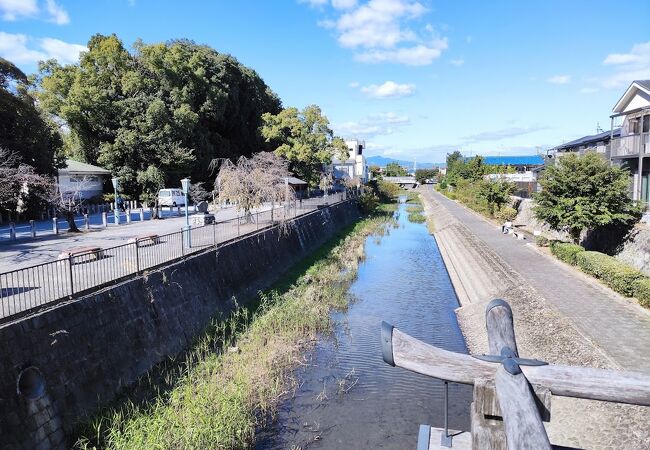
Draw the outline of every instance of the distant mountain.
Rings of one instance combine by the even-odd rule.
[[[375,165],[383,168],[390,163],[397,163],[405,168],[412,169],[414,163],[413,161],[401,160],[379,156],[369,156],[367,159],[367,165]],[[428,169],[428,168],[444,166],[444,163],[430,163],[417,161],[417,168],[424,169]]]

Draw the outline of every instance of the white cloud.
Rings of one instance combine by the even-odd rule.
[[[79,57],[79,53],[88,49],[82,45],[68,43],[54,38],[46,38],[38,39],[29,37],[23,34],[11,34],[0,31],[0,56],[17,64],[35,63],[42,60],[52,59],[56,59],[61,63],[72,63],[77,61]]]
[[[69,23],[70,19],[67,13],[62,6],[58,5],[54,0],[46,0],[46,8],[50,16],[50,21],[55,23],[59,25],[63,25]]]
[[[384,112],[370,115],[365,118],[358,121],[349,121],[334,125],[333,127],[337,134],[342,136],[368,139],[376,136],[393,134],[400,131],[402,127],[410,123],[410,119],[408,115],[400,114],[393,112]]]
[[[357,1],[355,0],[332,0],[332,6],[337,9],[348,9],[352,8],[356,5]]]
[[[572,78],[568,75],[555,75],[545,80],[549,83],[554,84],[566,84],[570,83],[571,79]]]
[[[39,10],[36,0],[0,0],[0,12],[2,15],[2,19],[6,21],[15,21],[22,17],[31,17],[37,14]]]
[[[446,38],[444,39],[435,41],[429,45],[420,44],[415,46],[401,48],[390,50],[379,49],[371,50],[355,55],[355,60],[368,63],[395,63],[413,66],[429,65],[434,60],[440,57],[442,53],[448,47]]]
[[[362,4],[352,0],[332,0],[335,14],[340,14],[335,19],[327,18],[318,22],[319,26],[334,30],[339,44],[343,47],[355,50],[355,60],[368,63],[392,63],[410,65],[427,65],[439,57],[448,46],[447,38],[438,35],[432,24],[427,24],[418,31],[409,27],[408,22],[421,17],[429,10],[421,3],[413,0],[370,0]],[[327,2],[319,0],[299,0],[303,2],[308,2],[314,6],[323,6]]]
[[[387,81],[380,85],[372,84],[367,86],[361,87],[361,92],[373,98],[394,98],[412,95],[415,91],[415,84],[399,84],[392,81]]]
[[[635,80],[644,79],[650,79],[650,41],[633,45],[629,53],[617,54],[609,54],[604,60],[602,64],[615,67],[615,73],[603,79],[602,85],[607,88],[619,88],[624,87]]]
[[[69,16],[62,6],[55,2],[57,0],[45,0],[44,5],[45,9],[43,11],[39,6],[36,0],[0,0],[0,13],[3,20],[8,21],[14,21],[23,18],[38,18],[61,25],[71,22]]]
[[[451,64],[457,66],[462,66],[464,63],[464,59],[460,58],[458,59],[454,59],[450,61]]]
[[[579,90],[579,93],[582,94],[590,94],[598,92],[600,90],[597,88],[587,87]]]

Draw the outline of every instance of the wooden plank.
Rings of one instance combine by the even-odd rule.
[[[479,411],[483,416],[501,418],[502,415],[496,394],[494,380],[480,379],[476,379],[474,386],[474,400],[480,407]],[[551,401],[552,395],[549,389],[543,386],[537,385],[532,385],[533,391],[540,414],[544,422],[550,422]]]
[[[497,395],[503,418],[508,449],[513,450],[550,450],[551,446],[543,424],[529,384],[523,373],[511,374],[501,364],[496,372],[495,382]]]
[[[530,383],[548,387],[553,395],[650,406],[650,376],[641,373],[569,366],[548,365],[544,366],[520,366]],[[425,343],[393,328],[390,340],[393,359],[396,366],[439,379],[464,384],[473,385],[476,378],[494,379],[498,364],[482,361],[467,355],[448,351]]]
[[[487,330],[490,354],[495,355],[501,355],[502,350],[505,346],[511,349],[515,356],[519,356],[515,337],[513,315],[510,307],[504,300],[496,299],[490,302],[486,308],[486,326]]]

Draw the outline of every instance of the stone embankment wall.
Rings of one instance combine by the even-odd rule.
[[[650,227],[644,223],[640,223],[631,229],[612,229],[586,235],[582,243],[587,249],[598,251],[609,254],[624,262],[633,266],[650,277]],[[570,241],[569,233],[563,233],[552,230],[548,225],[535,219],[532,209],[533,201],[529,199],[523,199],[514,203],[519,213],[513,223],[523,226],[526,230],[532,233],[536,230],[540,230],[544,236],[550,239],[556,239]]]
[[[134,382],[157,363],[186,349],[214,318],[235,308],[235,298],[250,298],[260,289],[267,287],[293,265],[330,239],[334,234],[360,217],[354,202],[346,202],[308,214],[293,221],[285,232],[275,227],[190,257],[184,260],[38,314],[0,327],[0,449],[67,448],[66,434],[71,432],[79,418],[97,411],[100,406],[110,402],[122,388]]]

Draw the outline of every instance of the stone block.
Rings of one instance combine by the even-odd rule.
[[[196,226],[201,226],[213,224],[215,223],[215,216],[212,214],[206,213],[202,213],[204,214],[197,214],[193,215],[190,217],[191,221],[191,225]]]

